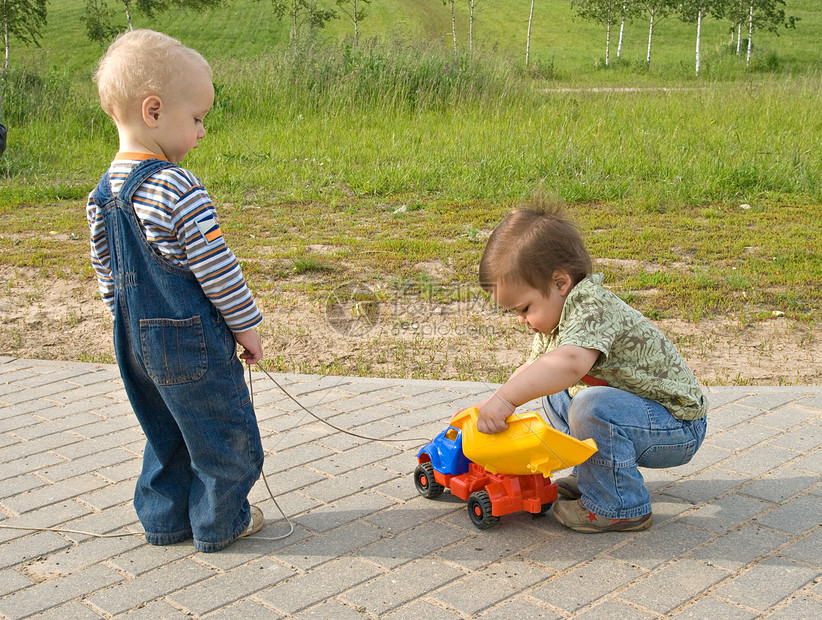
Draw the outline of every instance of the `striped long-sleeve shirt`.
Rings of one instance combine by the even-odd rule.
[[[191,269],[209,300],[216,306],[233,332],[240,332],[253,328],[263,320],[247,286],[237,259],[225,243],[221,233],[215,208],[207,192],[190,172],[180,167],[173,167],[156,172],[135,191],[133,203],[137,217],[143,228],[147,241],[161,256],[173,264]],[[110,255],[103,219],[91,193],[87,205],[87,217],[90,229],[92,263],[98,278],[100,293],[112,313],[114,312],[114,285],[110,264]],[[141,154],[119,153],[108,170],[113,194],[117,195],[132,169],[143,160],[156,157]]]

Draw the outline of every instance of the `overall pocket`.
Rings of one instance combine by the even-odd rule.
[[[208,369],[205,339],[200,317],[195,316],[188,319],[180,320],[159,318],[140,320],[140,332],[141,348],[144,364],[147,372],[155,384],[164,386],[181,384],[196,381],[202,377]]]

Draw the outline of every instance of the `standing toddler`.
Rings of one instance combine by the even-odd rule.
[[[263,319],[247,287],[239,263],[223,239],[214,205],[196,176],[178,165],[206,134],[203,121],[215,100],[210,67],[200,54],[168,36],[148,30],[137,30],[119,36],[103,56],[95,77],[103,110],[113,119],[119,133],[119,151],[88,201],[87,214],[91,235],[91,255],[102,297],[113,314],[115,354],[128,397],[147,439],[141,472],[136,485],[134,504],[149,544],[167,545],[193,538],[194,547],[206,553],[221,550],[238,538],[258,531],[264,523],[262,511],[249,505],[247,495],[262,471],[263,453],[258,427],[236,348],[242,346],[241,358],[251,365],[262,357],[261,340],[255,329]]]

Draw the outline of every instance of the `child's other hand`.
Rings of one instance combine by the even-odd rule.
[[[508,426],[505,420],[509,416],[516,410],[515,406],[502,397],[495,393],[491,398],[479,405],[478,410],[477,428],[479,432],[487,434],[494,434],[505,430]]]
[[[235,333],[234,337],[237,342],[244,350],[239,357],[249,365],[253,365],[262,358],[263,352],[261,339],[258,333],[253,328],[245,331]]]

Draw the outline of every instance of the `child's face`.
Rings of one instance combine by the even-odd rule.
[[[514,282],[498,283],[492,296],[498,305],[517,312],[519,323],[527,326],[531,331],[547,334],[551,333],[559,323],[566,295],[571,287],[555,281],[546,292],[533,288],[527,284]]]
[[[180,74],[168,91],[162,98],[163,111],[158,120],[159,137],[157,142],[165,157],[173,163],[180,163],[192,149],[197,148],[199,141],[206,136],[203,120],[213,105],[214,91],[210,77],[205,69],[197,66],[189,66],[185,69],[181,69]]]

